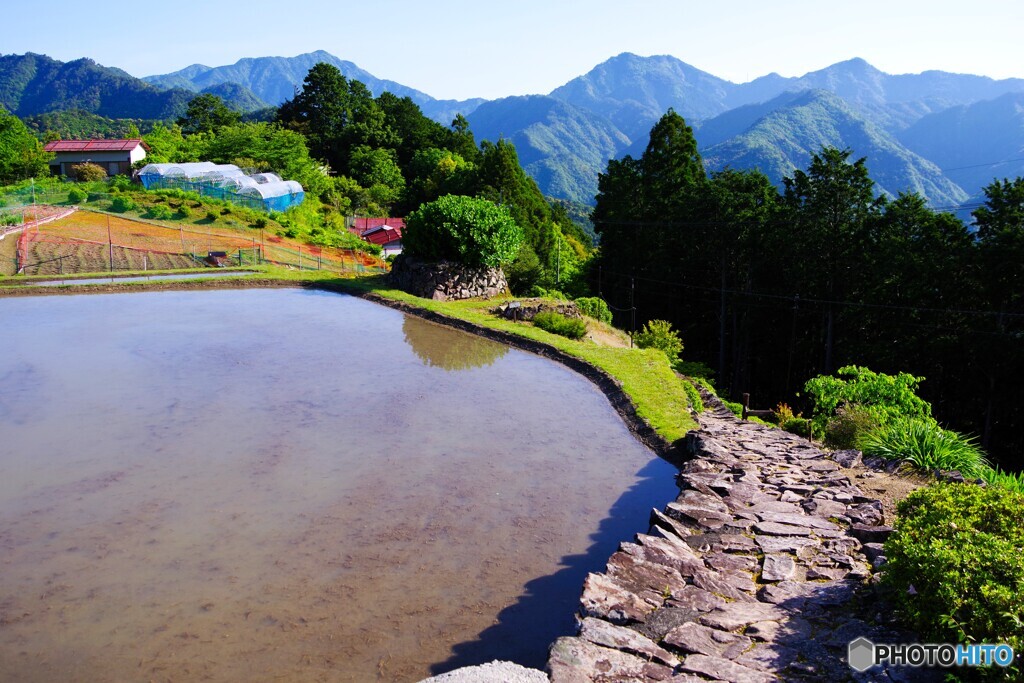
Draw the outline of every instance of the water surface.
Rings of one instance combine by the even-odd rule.
[[[290,289],[139,293],[0,299],[0,435],[0,681],[407,681],[497,657],[541,667],[552,638],[570,632],[585,572],[600,570],[617,543],[645,527],[649,510],[673,498],[672,469],[636,442],[593,384],[549,361],[347,296]]]

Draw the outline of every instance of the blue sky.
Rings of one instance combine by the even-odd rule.
[[[887,73],[917,73],[930,68],[999,78],[1024,76],[1024,4],[1021,0],[856,0],[709,0],[507,0],[501,3],[463,0],[375,0],[320,2],[189,0],[121,6],[65,0],[51,0],[43,5],[21,2],[4,7],[1,53],[39,52],[64,61],[84,56],[139,76],[171,72],[195,63],[217,66],[256,56],[289,56],[321,49],[353,62],[378,77],[394,80],[440,98],[496,97],[547,92],[618,53],[669,54],[727,80],[743,82],[771,72],[793,77],[853,57],[862,57]]]

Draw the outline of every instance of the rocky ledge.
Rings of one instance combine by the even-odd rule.
[[[662,512],[652,511],[651,531],[622,546],[608,561],[606,572],[587,576],[581,600],[579,636],[559,638],[551,648],[547,671],[555,683],[594,681],[644,681],[761,683],[771,681],[903,681],[928,679],[921,670],[877,667],[859,675],[846,664],[847,643],[863,635],[874,642],[911,642],[913,638],[887,625],[886,611],[876,604],[874,573],[883,562],[881,543],[893,529],[883,524],[882,502],[863,493],[830,457],[803,438],[738,419],[719,404],[701,416],[701,429],[689,436],[695,457],[680,469],[681,495]]]
[[[395,259],[388,278],[392,285],[415,296],[441,301],[466,299],[477,297],[490,298],[508,293],[508,283],[501,268],[474,267],[448,261],[433,262],[423,261],[403,254]]]

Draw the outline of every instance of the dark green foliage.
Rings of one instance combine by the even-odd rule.
[[[47,163],[52,155],[45,153],[39,141],[35,139],[21,121],[0,108],[0,185],[12,183],[27,178],[47,174]]]
[[[805,418],[793,416],[779,422],[779,427],[788,432],[807,438],[811,438],[811,421]]]
[[[511,291],[516,294],[527,294],[531,296],[543,296],[532,293],[536,290],[545,291],[538,283],[543,276],[543,269],[539,259],[529,244],[523,244],[515,260],[504,269]]]
[[[170,220],[173,214],[172,210],[167,206],[162,204],[156,204],[149,207],[142,215],[143,218],[159,220]]]
[[[76,188],[72,188],[68,193],[68,203],[73,204],[77,204],[81,203],[87,199],[88,193],[83,190]]]
[[[98,138],[105,139],[129,139],[141,137],[140,132],[150,132],[155,122],[151,120],[137,119],[112,119],[79,110],[50,112],[23,117],[26,127],[35,135],[44,140],[59,139],[65,140]]]
[[[183,133],[187,135],[212,132],[222,127],[239,123],[241,118],[238,113],[228,108],[220,97],[209,93],[203,93],[189,101],[185,114],[176,121],[181,128]]]
[[[673,369],[677,372],[688,377],[705,381],[710,388],[709,390],[714,391],[713,387],[710,383],[716,372],[704,363],[699,361],[688,361],[681,359],[677,359],[673,364]]]
[[[836,411],[835,415],[826,423],[824,431],[824,440],[827,447],[837,450],[853,449],[857,444],[859,437],[877,428],[879,424],[879,419],[869,411],[857,405],[842,405]]]
[[[504,206],[500,207],[486,200],[463,196],[447,195],[422,207],[408,216],[405,231],[403,235],[404,253],[429,260],[452,260],[474,266],[498,267],[512,261],[518,253],[522,239],[522,231]]]
[[[607,324],[611,324],[612,318],[611,312],[606,302],[602,299],[598,297],[581,297],[574,300],[581,313]]]
[[[218,216],[218,212],[212,210],[208,210],[205,215],[205,220],[208,222],[213,222],[217,220]],[[296,235],[289,235],[289,237],[293,237]]]
[[[533,321],[534,325],[549,332],[563,336],[572,339],[581,339],[586,333],[586,324],[582,320],[574,318],[569,318],[553,311],[542,311],[534,316]]]
[[[1005,489],[964,484],[936,484],[913,492],[898,504],[897,530],[885,544],[885,554],[888,560],[882,579],[891,590],[902,616],[923,642],[1007,643],[1018,653],[1024,648],[1024,553],[1020,552],[1024,544],[1024,496]],[[978,680],[1019,680],[1020,669],[991,668],[975,670]]]
[[[634,335],[634,343],[641,348],[656,348],[664,352],[670,361],[676,361],[683,349],[683,343],[678,332],[672,328],[671,323],[663,320],[652,320],[647,322],[642,330]]]
[[[85,162],[76,164],[71,167],[71,174],[74,179],[83,182],[94,182],[106,179],[108,177],[105,169],[97,164]]]
[[[129,197],[125,196],[116,196],[112,201],[110,210],[114,212],[123,213],[129,211],[135,210],[137,207],[136,203]]]

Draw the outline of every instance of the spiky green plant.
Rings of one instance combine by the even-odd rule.
[[[943,429],[934,420],[918,418],[900,418],[862,434],[858,439],[857,446],[867,455],[878,456],[893,460],[907,460],[918,470],[928,472],[936,470],[960,472],[966,478],[980,478],[989,467],[987,457],[974,438]]]
[[[1004,488],[1024,495],[1024,472],[1013,473],[1004,471],[997,467],[984,470],[981,474],[981,478],[990,485]]]

